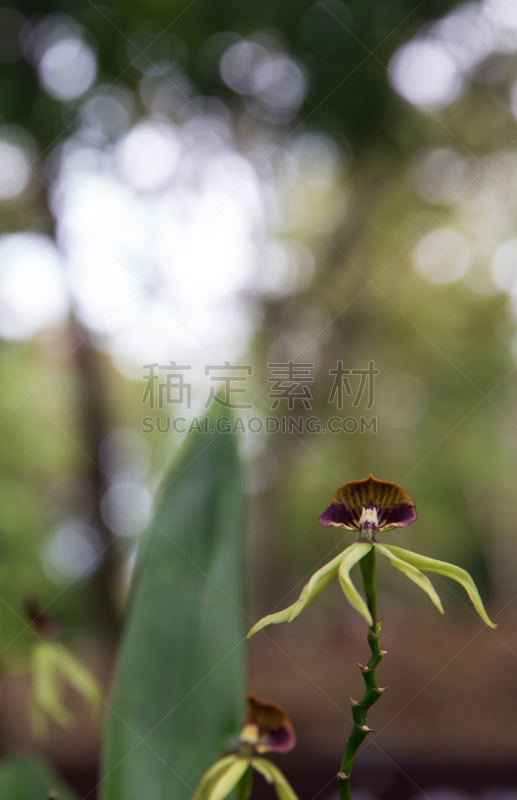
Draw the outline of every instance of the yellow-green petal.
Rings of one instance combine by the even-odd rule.
[[[262,775],[268,783],[274,784],[274,777],[272,771],[270,770],[271,762],[264,758],[260,757],[252,758],[251,763],[252,767]]]
[[[64,682],[68,683],[81,695],[94,711],[98,711],[101,699],[101,690],[95,678],[77,657],[66,647],[60,643],[43,641],[36,644],[32,654],[32,662],[33,686],[31,702],[31,716],[35,734],[41,737],[45,732],[45,715],[64,727],[70,727],[75,720],[63,703]]]
[[[420,588],[427,593],[434,604],[442,614],[444,613],[441,601],[431,582],[421,571],[411,564],[403,560],[394,554],[389,547],[376,543],[375,546],[377,551],[389,558],[393,566],[402,572]]]
[[[248,633],[248,639],[267,625],[285,622],[290,622],[306,609],[321,593],[331,581],[337,573],[341,562],[343,558],[350,549],[349,547],[313,574],[309,581],[304,587],[297,601],[286,609],[267,616],[258,621]]]
[[[346,550],[339,567],[339,577],[341,586],[346,597],[349,602],[366,620],[371,628],[374,623],[366,603],[354,586],[350,577],[350,571],[354,565],[358,563],[372,548],[372,544],[368,542],[356,542]]]
[[[61,675],[83,698],[87,702],[94,713],[99,711],[102,700],[102,688],[88,668],[65,646],[60,643],[54,642],[49,646],[54,654],[56,668],[61,674]]]
[[[227,768],[217,780],[213,786],[208,796],[208,800],[223,800],[232,791],[242,778],[249,767],[249,763],[248,759],[242,758],[238,758],[234,763]]]
[[[46,717],[50,718],[63,727],[69,727],[73,722],[73,717],[62,702],[63,686],[58,674],[55,655],[47,643],[38,643],[34,646],[31,668],[33,681],[31,703],[31,721],[35,735],[41,737],[46,733]]]
[[[204,800],[211,788],[213,784],[221,774],[229,768],[239,758],[235,755],[231,755],[219,760],[208,769],[203,776],[191,800]]]
[[[298,800],[298,797],[280,770],[273,763],[266,759],[260,758],[254,758],[251,765],[264,776],[269,782],[273,782],[277,796],[281,800]],[[270,777],[268,779],[268,773]]]
[[[445,576],[454,580],[461,584],[466,591],[474,607],[481,618],[487,625],[493,628],[498,626],[491,621],[486,612],[482,601],[476,586],[469,573],[455,565],[418,554],[399,547],[384,545],[387,549],[400,558],[420,570]]]

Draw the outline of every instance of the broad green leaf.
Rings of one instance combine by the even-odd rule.
[[[384,547],[396,556],[420,570],[445,576],[454,580],[460,583],[466,591],[474,607],[481,618],[487,625],[493,628],[498,627],[489,619],[476,586],[469,573],[457,566],[452,564],[434,559],[406,550],[407,549],[385,544]]]
[[[285,622],[290,622],[306,609],[321,593],[331,581],[337,573],[342,559],[347,551],[344,551],[318,570],[304,587],[298,599],[295,603],[283,610],[267,616],[258,621],[251,629],[248,634],[248,639],[267,625]]]
[[[389,548],[376,542],[375,547],[377,551],[389,558],[394,567],[402,572],[420,588],[427,593],[431,600],[442,614],[444,613],[441,601],[430,580],[419,570],[411,564],[395,555]]]
[[[203,776],[191,800],[203,800],[210,791],[214,782],[219,778],[221,774],[231,766],[239,757],[235,755],[231,755],[217,761],[212,767],[211,766]]]
[[[372,548],[372,544],[367,542],[356,542],[346,550],[339,567],[339,577],[341,586],[349,603],[365,618],[371,628],[373,621],[369,610],[365,601],[357,591],[352,582],[350,576],[350,571],[354,565],[358,563]]]
[[[279,800],[298,800],[298,797],[278,767],[269,760],[261,758],[255,758],[252,763],[255,769],[262,773],[267,780],[274,783],[276,793]],[[270,777],[268,779],[268,773]]]
[[[158,509],[144,545],[109,702],[102,767],[100,800],[189,800],[204,772],[224,753],[230,737],[238,734],[244,715],[244,654],[245,646],[241,523],[242,501],[239,465],[234,434],[215,433],[216,420],[222,415],[216,406],[210,412],[208,425],[212,433],[192,433],[179,464],[167,476],[158,499]]]
[[[21,756],[12,758],[3,763],[0,769],[0,799],[5,800],[45,800],[50,790],[55,790],[58,794],[60,800],[74,800],[75,796],[45,763],[38,759]]]
[[[223,772],[222,776],[217,780],[208,797],[208,800],[224,800],[236,786],[249,768],[249,760],[240,757],[236,762]]]

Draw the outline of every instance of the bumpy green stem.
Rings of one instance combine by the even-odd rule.
[[[377,618],[376,573],[375,548],[372,547],[368,554],[360,561],[365,596],[373,621],[373,627],[369,628],[367,639],[371,652],[370,658],[366,666],[359,665],[365,684],[365,692],[360,702],[352,701],[353,728],[347,741],[338,778],[340,800],[351,800],[351,793],[350,782],[353,763],[358,749],[371,730],[367,724],[367,711],[380,697],[384,690],[379,688],[376,681],[375,670],[386,652],[379,649],[378,637],[381,629],[380,622]]]

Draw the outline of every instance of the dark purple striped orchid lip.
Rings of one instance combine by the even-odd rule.
[[[282,707],[276,704],[263,702],[259,700],[255,693],[248,697],[248,712],[243,728],[239,737],[241,748],[249,749],[257,753],[262,753],[270,751],[283,752],[290,751],[295,745],[296,739],[294,731],[288,715]]]
[[[372,538],[377,531],[386,531],[399,527],[406,527],[418,518],[415,507],[408,494],[398,484],[375,479],[371,474],[367,479],[347,483],[338,489],[327,508],[319,517],[319,522],[324,526],[334,526],[370,534],[367,538]]]

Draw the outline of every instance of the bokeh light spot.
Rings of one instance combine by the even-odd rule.
[[[0,237],[0,336],[11,339],[21,339],[32,336],[41,328],[58,324],[63,320],[68,310],[68,305],[62,272],[62,263],[56,247],[49,237],[33,233],[19,233]]]
[[[102,547],[100,538],[93,528],[78,520],[69,520],[52,532],[43,544],[41,555],[44,568],[48,576],[55,582],[59,584],[69,584],[71,580],[81,581],[93,574],[101,563],[102,557]]]
[[[429,111],[444,109],[457,98],[463,86],[462,76],[453,58],[439,42],[416,39],[401,47],[395,54],[390,62],[389,69],[390,82],[399,94],[412,104]]]
[[[517,285],[517,239],[512,239],[501,244],[496,250],[492,259],[491,266],[492,278],[497,287],[505,291],[510,291]]]
[[[40,82],[45,91],[56,100],[65,101],[71,101],[83,95],[94,83],[97,69],[96,58],[92,49],[80,39],[68,37],[57,41],[50,45],[43,55],[38,65],[38,71]]]
[[[137,189],[143,191],[159,190],[171,180],[179,162],[181,151],[181,144],[173,126],[162,123],[146,121],[135,126],[121,139],[116,148],[115,159],[120,173],[128,182]]]
[[[467,272],[470,261],[470,250],[465,236],[454,229],[445,227],[436,229],[424,235],[417,244],[413,251],[413,260],[417,273],[428,282],[432,284],[451,284],[463,277]]]
[[[11,199],[22,193],[29,183],[30,173],[29,159],[22,147],[7,138],[3,138],[0,131],[0,200],[7,200]]]

